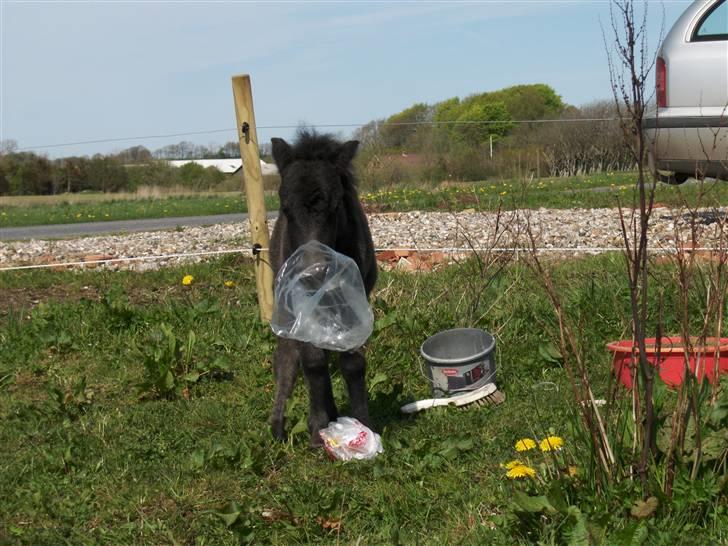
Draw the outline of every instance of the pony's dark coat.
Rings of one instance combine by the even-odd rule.
[[[358,266],[368,295],[376,282],[377,268],[373,245],[366,217],[358,199],[355,179],[351,169],[351,162],[359,145],[357,141],[341,143],[329,136],[302,130],[293,146],[278,138],[272,139],[273,156],[281,176],[280,197],[280,212],[270,241],[270,257],[274,274],[298,246],[315,239],[352,258]],[[300,365],[308,384],[310,404],[308,421],[312,445],[321,443],[317,432],[338,417],[332,391],[328,367],[328,352],[308,344],[279,337],[273,362],[276,384],[276,396],[271,417],[272,430],[275,437],[285,440],[284,415],[285,405],[292,392]],[[369,426],[368,404],[365,381],[365,359],[361,351],[340,353],[340,367],[349,392],[352,415]]]

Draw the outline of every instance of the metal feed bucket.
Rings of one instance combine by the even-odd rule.
[[[495,338],[490,334],[482,330],[473,328],[458,328],[441,332],[427,339],[420,348],[421,355],[428,364],[427,371],[436,398],[477,389],[488,383],[494,382],[496,368],[495,357]]]

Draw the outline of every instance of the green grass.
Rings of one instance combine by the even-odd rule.
[[[266,423],[274,392],[270,361],[275,339],[258,321],[252,267],[231,257],[213,262],[152,272],[25,272],[0,274],[0,507],[0,543],[43,544],[233,544],[238,541],[217,512],[241,511],[233,528],[256,543],[467,544],[508,544],[530,542],[510,520],[514,484],[505,478],[500,464],[514,458],[513,443],[524,436],[562,435],[579,467],[589,461],[569,427],[570,391],[561,367],[538,351],[552,340],[556,326],[551,308],[527,269],[513,265],[478,297],[479,271],[471,261],[428,275],[383,273],[372,301],[377,322],[367,353],[372,418],[384,441],[384,453],[371,462],[333,462],[322,452],[308,449],[306,432],[294,434],[287,445],[273,442]],[[438,408],[407,418],[398,411],[401,404],[430,395],[418,358],[419,345],[428,336],[444,328],[478,326],[496,334],[498,346],[498,382],[508,399],[498,407]],[[624,335],[629,306],[621,257],[610,255],[565,263],[558,272],[568,310],[581,325],[586,358],[595,375],[596,396],[604,396],[611,361],[603,344]],[[150,333],[164,321],[183,339],[195,331],[194,362],[205,363],[224,357],[231,371],[191,385],[188,399],[143,399],[134,387],[144,378],[143,355],[151,350]],[[728,523],[724,509],[708,527],[689,530],[665,508],[660,517],[644,522],[652,543],[681,543],[687,531],[697,545],[725,541]],[[623,483],[619,492],[602,493],[588,514],[591,521],[611,521],[609,534],[629,523],[629,506],[640,495]],[[288,407],[289,430],[306,418],[307,394],[301,380]],[[347,412],[344,383],[335,371],[333,387],[343,415]],[[196,279],[189,288],[179,282],[188,273]],[[665,289],[664,310],[676,305]],[[667,330],[677,327],[666,310]]]
[[[507,208],[595,208],[616,206],[618,201],[624,204],[631,204],[636,175],[632,173],[604,173],[589,176],[535,180],[528,183],[513,181],[458,183],[454,186],[437,189],[399,187],[360,192],[362,201],[369,212],[421,210],[462,210],[466,209],[493,210],[500,206]],[[50,203],[27,205],[0,204],[0,228],[63,223],[71,223],[222,214],[248,211],[243,195],[229,195],[177,196],[155,199],[121,199],[117,201],[70,203],[62,196]],[[659,183],[656,194],[657,203],[665,205],[678,205],[684,202],[694,203],[698,189],[694,183],[676,187]],[[728,205],[728,182],[706,183],[708,191],[704,205]],[[278,195],[266,196],[266,209],[278,210]]]
[[[61,197],[56,203],[18,206],[8,205],[0,205],[0,227],[14,227],[40,225],[139,219],[210,215],[247,212],[247,205],[243,196],[240,194],[220,196],[209,195],[201,196],[178,196],[154,199],[122,199],[114,201],[79,203],[70,203]],[[267,207],[277,207],[277,202],[267,198]]]
[[[418,188],[391,188],[362,193],[362,199],[369,210],[378,212],[412,210],[461,210],[465,209],[494,210],[500,206],[507,209],[520,208],[603,208],[616,207],[618,202],[631,207],[636,180],[636,173],[603,173],[581,177],[541,179],[527,182],[510,181],[494,183],[467,183],[441,189],[429,190]],[[679,205],[685,202],[695,204],[698,191],[697,184],[674,186],[659,183],[656,190],[656,202],[663,205]],[[709,182],[704,185],[707,192],[702,202],[704,206],[728,204],[728,182]]]

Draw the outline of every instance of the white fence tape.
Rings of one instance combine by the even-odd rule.
[[[49,263],[0,267],[0,272],[35,269],[56,269],[94,265],[128,262],[148,261],[231,254],[254,254],[253,249],[232,249],[225,250],[141,256],[136,257],[113,258],[97,260]],[[378,253],[386,251],[419,252],[439,252],[451,254],[474,252],[489,252],[523,254],[531,253],[532,249],[528,247],[502,247],[494,248],[454,247],[433,248],[427,247],[409,247],[407,248],[378,248],[374,250]],[[539,247],[535,249],[539,253],[594,253],[619,252],[625,250],[620,247]],[[684,252],[725,252],[726,248],[714,247],[685,248]],[[672,248],[651,248],[647,251],[654,254],[675,254],[679,250]]]

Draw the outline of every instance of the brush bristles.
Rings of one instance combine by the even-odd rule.
[[[467,409],[473,405],[486,406],[495,406],[500,404],[504,402],[506,398],[505,394],[501,391],[497,390],[491,394],[467,404],[459,407],[462,409]]]

